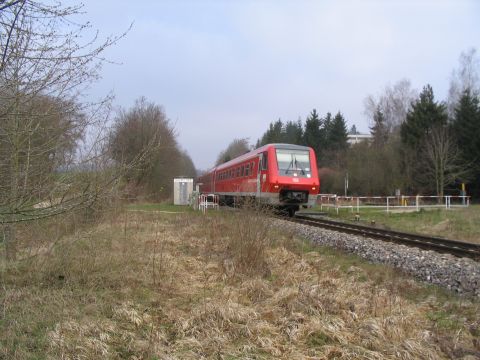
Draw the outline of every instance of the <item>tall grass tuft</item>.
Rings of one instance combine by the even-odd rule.
[[[226,254],[234,263],[235,268],[243,273],[267,275],[268,271],[267,264],[265,260],[267,249],[273,244],[270,235],[271,221],[267,218],[268,212],[263,208],[249,204],[247,204],[232,215],[228,226],[226,228]]]

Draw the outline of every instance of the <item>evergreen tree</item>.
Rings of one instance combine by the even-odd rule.
[[[389,131],[385,121],[385,117],[379,106],[377,108],[373,117],[373,121],[374,123],[372,127],[370,127],[372,138],[373,136],[373,145],[378,148],[385,146],[388,140]]]
[[[284,132],[282,142],[290,144],[294,144],[301,145],[303,142],[303,130],[301,121],[300,118],[297,122],[289,121],[285,124]]]
[[[323,127],[321,130],[321,146],[323,150],[329,149],[330,147],[330,138],[329,134],[331,130],[333,120],[332,116],[330,112],[328,112],[323,120]]]
[[[307,118],[305,122],[305,128],[303,136],[303,143],[307,146],[309,146],[313,148],[316,154],[317,158],[320,156],[322,139],[322,133],[321,129],[322,123],[315,108]]]
[[[426,85],[419,97],[407,114],[406,121],[401,126],[401,136],[402,142],[412,149],[416,149],[422,142],[424,138],[433,128],[446,125],[448,117],[447,118],[446,106],[435,101],[432,87],[430,85]]]
[[[352,125],[348,133],[350,135],[356,135],[360,133],[357,130],[355,125]]]
[[[480,107],[478,97],[472,95],[470,91],[466,90],[461,97],[454,111],[454,121],[452,126],[460,148],[466,161],[480,167]]]
[[[258,149],[258,147],[271,143],[279,143],[283,142],[285,136],[284,131],[284,127],[283,123],[280,119],[275,122],[270,123],[269,125],[269,129],[264,133],[259,141],[258,140],[256,146]]]
[[[331,150],[338,151],[346,149],[348,145],[347,140],[348,138],[347,133],[347,129],[345,120],[342,114],[338,112],[333,119],[328,133],[329,147]]]
[[[470,187],[470,194],[476,197],[480,196],[480,109],[479,98],[467,89],[460,98],[458,103],[454,110],[454,120],[452,124],[452,129],[457,141],[458,147],[460,148],[464,162],[472,167],[472,175],[473,181]]]
[[[425,158],[425,151],[422,151],[434,131],[439,131],[446,126],[448,117],[447,115],[446,106],[435,101],[433,91],[431,86],[427,84],[423,89],[418,99],[412,105],[411,109],[408,111],[405,122],[401,124],[400,133],[401,141],[403,145],[402,149],[403,161],[403,168],[409,187],[406,189],[410,192],[417,191],[431,193],[435,191],[435,186],[421,179],[427,177],[427,167],[421,163],[427,161]]]

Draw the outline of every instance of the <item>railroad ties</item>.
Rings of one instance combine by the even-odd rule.
[[[341,232],[387,241],[434,251],[451,254],[460,257],[469,257],[480,261],[480,244],[477,244],[437,237],[433,237],[416,234],[408,233],[365,226],[324,219],[313,218],[302,215],[296,215],[294,218],[285,218],[290,221],[311,226],[319,227]]]

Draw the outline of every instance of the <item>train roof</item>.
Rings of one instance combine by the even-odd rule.
[[[207,172],[211,172],[217,170],[226,168],[235,164],[238,162],[245,160],[249,158],[267,150],[268,148],[273,147],[280,149],[295,150],[310,150],[310,147],[299,145],[283,143],[274,143],[270,144],[267,144],[235,158],[229,161],[212,168]]]

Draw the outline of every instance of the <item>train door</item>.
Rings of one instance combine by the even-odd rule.
[[[216,183],[217,171],[215,171],[211,174],[213,174],[212,185],[212,193],[215,193],[216,191]]]
[[[267,191],[265,189],[265,183],[267,179],[267,173],[268,165],[267,156],[267,152],[264,152],[260,154],[258,166],[257,181],[257,198],[261,198],[262,189],[263,187],[263,191]]]
[[[262,161],[263,153],[259,155],[258,162],[257,170],[256,189],[256,197],[258,200],[261,196],[261,176]]]

